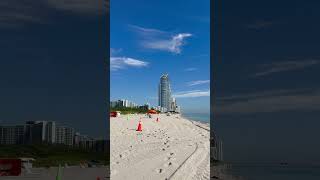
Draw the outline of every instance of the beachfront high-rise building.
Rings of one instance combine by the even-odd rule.
[[[60,126],[56,127],[56,143],[58,144],[62,144],[72,146],[74,142],[74,137],[75,133],[73,128],[68,127],[64,126]]]
[[[108,145],[106,140],[92,138],[88,136],[82,135],[79,133],[75,133],[74,128],[63,126],[57,126],[55,121],[28,121],[22,125],[0,125],[0,145],[8,145],[33,144],[61,144],[80,148],[91,151],[98,152],[105,152],[108,150],[107,145]]]
[[[27,121],[25,127],[26,131],[25,134],[25,142],[28,144],[32,144],[51,143],[55,143],[55,122],[47,121]]]
[[[172,111],[176,111],[176,99],[175,98],[171,98],[170,105],[170,110]]]
[[[13,125],[11,126],[0,126],[0,145],[17,144],[23,144],[24,142],[24,136],[25,126],[23,125]]]
[[[180,106],[177,105],[175,109],[176,114],[177,113],[181,113]]]
[[[172,99],[171,96],[171,90],[169,78],[168,74],[163,74],[160,78],[159,88],[158,93],[158,105],[161,107],[166,108],[167,111],[171,111],[171,107],[170,109]]]
[[[46,123],[46,127],[44,128],[46,128],[45,132],[46,130],[45,136],[45,140],[47,143],[54,144],[55,142],[56,136],[55,138],[56,132],[56,126],[55,122],[51,121]]]
[[[121,108],[123,107],[136,108],[138,107],[138,104],[125,99],[120,99],[122,100],[112,101],[110,103],[110,107],[113,108]]]

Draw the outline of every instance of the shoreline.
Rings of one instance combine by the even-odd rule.
[[[180,117],[182,117],[182,118],[191,122],[196,126],[197,126],[210,132],[210,122],[204,122],[200,120],[195,120],[188,117],[186,117],[181,114],[180,113]]]
[[[202,124],[209,125],[210,127],[210,115],[207,121],[202,120],[198,120],[193,118],[189,116],[190,117],[182,115],[186,113],[180,113],[180,115],[181,117],[190,121],[193,121],[198,122]],[[203,113],[198,113],[201,114]]]

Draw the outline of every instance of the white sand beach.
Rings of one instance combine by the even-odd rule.
[[[165,114],[153,115],[151,119],[144,115],[130,115],[128,121],[126,114],[120,117],[110,118],[110,158],[111,180],[122,180],[126,179],[139,180],[173,179],[180,180],[196,180],[210,179],[210,145],[209,141],[210,135],[209,130],[209,125],[187,120],[179,115],[166,116]],[[142,132],[136,131],[140,119],[142,123]],[[157,117],[159,117],[159,122],[155,122]]]

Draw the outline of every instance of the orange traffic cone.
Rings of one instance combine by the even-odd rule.
[[[142,131],[142,125],[140,120],[138,126],[138,127],[136,131]]]

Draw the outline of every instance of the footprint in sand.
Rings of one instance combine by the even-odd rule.
[[[164,167],[168,167],[172,165],[172,163],[170,161],[169,163],[165,163],[164,166]]]
[[[163,148],[162,151],[165,151],[165,148]]]
[[[173,153],[172,151],[170,154],[171,156],[175,154]]]
[[[162,173],[163,170],[162,169],[158,169],[158,173]]]
[[[120,154],[119,157],[122,158],[122,154]]]

